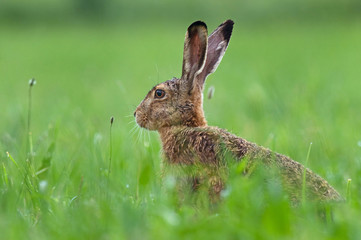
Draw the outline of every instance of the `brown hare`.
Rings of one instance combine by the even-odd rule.
[[[202,103],[203,99],[202,93],[205,81],[208,75],[214,72],[218,66],[227,48],[233,29],[233,20],[228,20],[222,23],[208,38],[207,27],[204,22],[198,21],[191,24],[186,33],[184,47],[182,74],[181,78],[174,78],[159,84],[152,88],[137,108],[134,114],[137,123],[140,127],[159,132],[166,164],[183,168],[188,168],[194,166],[201,166],[189,176],[191,186],[195,191],[202,182],[206,184],[211,198],[219,198],[221,191],[225,188],[224,177],[216,174],[214,170],[223,166],[227,154],[237,161],[247,161],[244,172],[247,174],[252,172],[255,167],[261,165],[268,169],[276,169],[285,190],[293,203],[299,203],[302,198],[303,176],[306,176],[305,186],[307,199],[324,202],[342,200],[340,194],[326,181],[299,163],[286,156],[276,153],[234,135],[220,128],[208,126],[204,115]],[[202,173],[196,174],[201,167],[207,170]]]

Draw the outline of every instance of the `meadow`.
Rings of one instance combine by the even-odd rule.
[[[361,93],[361,19],[357,16],[338,15],[322,18],[297,17],[281,20],[280,16],[272,16],[271,20],[247,21],[233,12],[229,15],[226,11],[209,16],[192,11],[189,15],[169,20],[168,15],[150,19],[146,17],[132,21],[128,15],[127,21],[63,20],[45,21],[49,16],[33,21],[28,18],[21,22],[12,20],[0,22],[0,239],[361,239]],[[178,204],[173,178],[162,179],[160,140],[157,133],[147,131],[136,126],[133,115],[134,110],[152,86],[175,76],[180,77],[184,36],[187,26],[200,18],[206,22],[210,32],[229,17],[235,20],[235,26],[229,47],[217,71],[207,79],[205,91],[212,86],[216,91],[211,99],[205,98],[204,106],[208,124],[224,128],[239,136],[305,163],[310,144],[312,144],[307,166],[326,179],[345,197],[346,201],[332,206],[332,212],[325,218],[319,217],[317,205],[310,203],[294,208],[278,188],[260,183],[262,179],[242,178],[236,165],[231,170],[226,192],[219,206],[211,208],[197,202],[190,204]],[[36,78],[36,84],[29,89],[30,78]],[[110,119],[113,115],[114,121],[111,127]]]

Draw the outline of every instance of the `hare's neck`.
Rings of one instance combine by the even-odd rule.
[[[175,158],[176,154],[176,150],[177,138],[174,129],[175,131],[176,127],[163,127],[158,130],[161,139],[162,145],[163,153],[167,161],[173,162],[172,159]]]
[[[207,122],[204,116],[204,113],[202,107],[198,108],[196,106],[190,114],[186,113],[184,115],[183,124],[188,127],[205,127],[207,126]]]
[[[169,145],[170,146],[168,147],[176,145],[171,141],[175,141],[175,139],[177,135],[177,133],[183,129],[188,128],[185,126],[172,126],[170,127],[163,127],[158,130],[162,142],[163,148],[164,148]]]
[[[162,147],[164,155],[167,161],[171,163],[191,163],[192,159],[191,157],[187,155],[187,151],[184,151],[182,145],[190,141],[189,140],[187,134],[187,130],[192,129],[192,128],[185,126],[173,126],[171,127],[164,127],[158,130],[162,143]]]
[[[207,122],[204,116],[203,105],[203,100],[202,102],[203,97],[201,92],[197,94],[190,99],[190,101],[185,101],[185,103],[184,104],[180,106],[182,117],[182,125],[189,127],[205,127],[207,126]]]

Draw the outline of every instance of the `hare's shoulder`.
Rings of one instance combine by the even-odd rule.
[[[220,136],[215,129],[210,128],[196,127],[173,127],[169,129],[168,128],[167,132],[161,134],[162,141],[163,145],[163,150],[166,157],[171,163],[192,164],[199,162],[204,163],[217,163],[219,157],[218,156],[220,152],[220,144],[221,140]]]
[[[173,162],[193,163],[196,161],[211,163],[217,163],[223,156],[225,152],[231,152],[234,157],[238,159],[244,157],[250,149],[253,149],[256,145],[234,135],[223,129],[216,127],[208,127],[174,127],[168,130],[166,134],[162,134],[163,149],[167,157]]]

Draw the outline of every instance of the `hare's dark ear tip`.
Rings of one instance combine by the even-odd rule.
[[[195,21],[197,22],[193,22],[188,28],[188,30],[190,30],[194,28],[195,27],[205,27],[203,28],[207,29],[207,25],[202,21]]]
[[[223,25],[222,29],[222,33],[224,37],[228,42],[230,38],[232,33],[234,23],[233,21],[229,19],[230,20],[226,20],[222,25]]]

